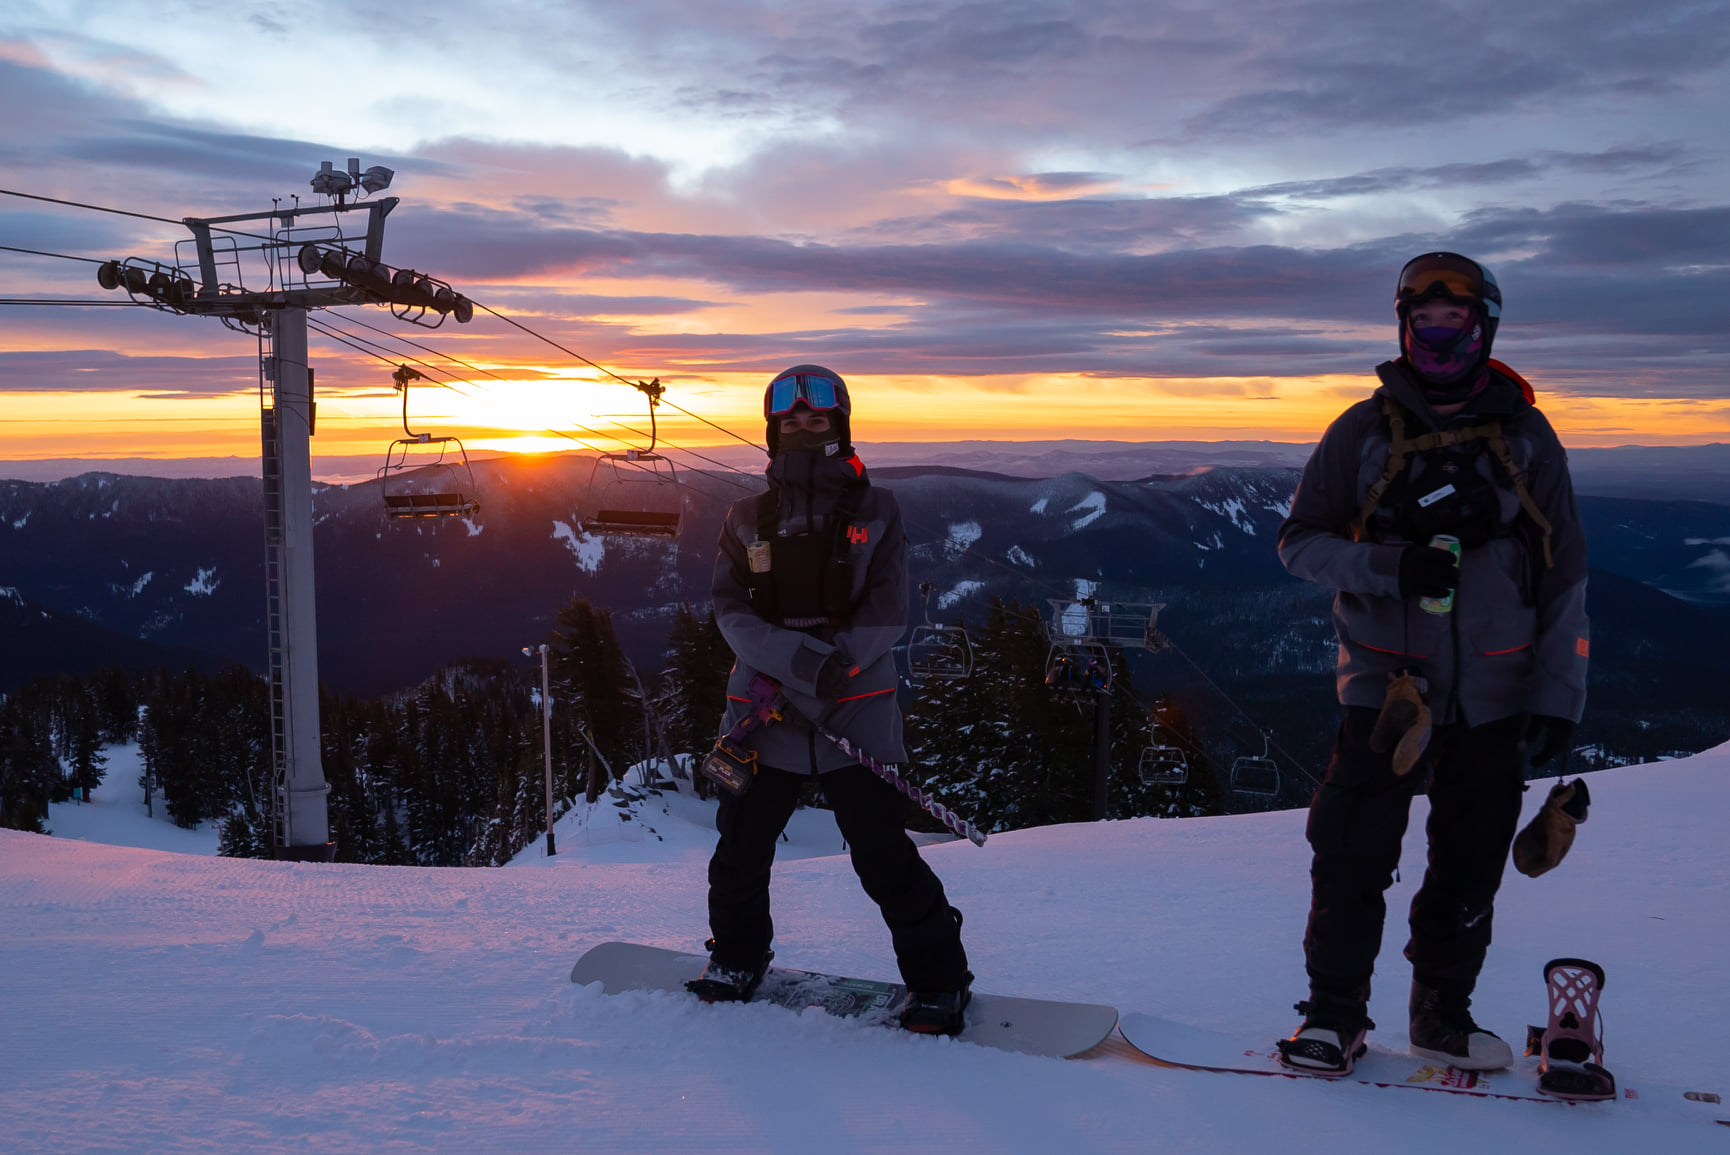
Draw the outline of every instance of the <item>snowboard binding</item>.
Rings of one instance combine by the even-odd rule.
[[[1550,1018],[1546,1027],[1529,1026],[1527,1054],[1540,1056],[1540,1090],[1560,1099],[1590,1101],[1614,1099],[1617,1091],[1614,1076],[1602,1065],[1603,1045],[1601,1022],[1596,1009],[1605,980],[1604,971],[1597,964],[1578,958],[1558,958],[1544,965]]]
[[[1309,1001],[1296,1003],[1294,1008],[1304,1015],[1305,1019],[1293,1036],[1276,1042],[1280,1064],[1309,1074],[1342,1077],[1352,1074],[1356,1060],[1368,1052],[1366,1038],[1368,1030],[1374,1028],[1374,1023],[1364,1018],[1351,1028],[1330,1020],[1318,1022]]]
[[[924,1034],[957,1035],[966,1027],[965,1012],[971,1001],[972,973],[967,971],[959,988],[940,992],[909,991],[898,1015],[899,1025],[908,1031]]]
[[[771,950],[765,952],[760,964],[754,968],[728,968],[717,963],[712,956],[700,977],[685,983],[685,988],[705,1003],[748,1001],[761,984],[769,969],[775,953]],[[713,953],[715,940],[711,938],[704,945]]]

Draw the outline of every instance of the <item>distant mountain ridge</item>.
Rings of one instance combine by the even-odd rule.
[[[963,440],[950,442],[859,442],[861,455],[878,469],[938,466],[1024,478],[1044,478],[1077,471],[1102,480],[1127,481],[1159,474],[1185,474],[1213,468],[1302,468],[1314,444],[1248,440],[1127,442],[1080,440],[1030,441]],[[1577,489],[1586,495],[1677,500],[1699,500],[1730,504],[1730,443],[1688,446],[1625,446],[1569,450]],[[257,457],[98,460],[70,458],[0,462],[0,478],[40,482],[63,480],[93,472],[179,479],[257,477]],[[330,484],[352,484],[372,478],[381,462],[376,455],[314,455],[314,476]],[[758,473],[764,460],[759,449],[730,442],[701,448],[703,455],[734,468]]]

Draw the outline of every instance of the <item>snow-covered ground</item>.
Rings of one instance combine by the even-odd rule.
[[[103,783],[92,791],[91,801],[51,804],[46,826],[55,836],[89,842],[198,855],[216,855],[220,841],[220,829],[215,822],[205,822],[195,829],[183,829],[169,820],[160,792],[156,795],[153,806],[147,811],[140,779],[144,767],[137,743],[104,747],[106,766]]]
[[[1405,1090],[1176,1071],[1139,1063],[1114,1050],[1062,1063],[758,1006],[710,1007],[667,995],[605,996],[567,982],[572,961],[590,945],[617,938],[695,950],[705,933],[700,815],[659,814],[671,837],[597,844],[511,870],[440,870],[237,861],[0,831],[0,1148],[8,1150],[448,1150],[1123,1151],[1677,1152],[1730,1150],[1729,1108],[1682,1102],[1677,1088],[1730,1092],[1718,1046],[1730,1009],[1725,959],[1730,947],[1730,746],[1695,758],[1593,775],[1594,810],[1566,864],[1538,881],[1509,873],[1476,1009],[1481,1019],[1515,1041],[1544,1014],[1540,967],[1552,955],[1581,954],[1605,965],[1608,1060],[1625,1085],[1667,1092],[1593,1106],[1489,1101]],[[1283,1034],[1303,989],[1299,943],[1308,893],[1302,813],[1049,827],[925,849],[967,918],[966,939],[982,990],[1110,1003],[1240,1033]],[[840,855],[784,859],[775,877],[778,958],[789,965],[864,975],[893,975],[886,933]],[[1401,1042],[1407,977],[1400,915],[1422,872],[1422,800],[1416,807],[1372,1011],[1384,1042]]]

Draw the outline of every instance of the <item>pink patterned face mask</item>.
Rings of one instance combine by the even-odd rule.
[[[1406,326],[1407,338],[1403,343],[1408,362],[1426,384],[1453,385],[1477,369],[1483,346],[1483,329],[1481,321],[1473,318],[1464,329],[1445,327],[1427,327],[1416,329]]]

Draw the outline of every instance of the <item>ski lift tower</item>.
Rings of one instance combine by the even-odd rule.
[[[266,535],[266,626],[272,726],[272,846],[279,859],[329,861],[333,855],[320,746],[310,438],[315,432],[314,376],[308,360],[308,311],[342,305],[383,304],[402,320],[434,328],[453,314],[460,324],[472,319],[474,306],[443,281],[407,269],[395,270],[381,263],[384,223],[399,198],[371,196],[389,187],[394,172],[380,165],[363,170],[353,157],[343,172],[326,161],[310,183],[321,203],[284,207],[279,199],[270,211],[206,218],[183,218],[191,236],[176,243],[172,261],[133,258],[107,261],[98,268],[98,283],[167,312],[218,318],[226,327],[253,335],[259,342],[262,463]]]
[[[1083,693],[1091,693],[1095,701],[1095,770],[1091,820],[1100,821],[1107,817],[1111,752],[1111,684],[1110,667],[1115,649],[1158,649],[1162,641],[1157,630],[1158,613],[1165,607],[1160,603],[1103,602],[1089,595],[1068,599],[1048,598],[1053,614],[1047,629],[1052,648],[1048,664],[1048,684],[1053,663],[1067,663],[1074,670],[1078,659],[1105,662],[1104,677],[1078,687]]]

